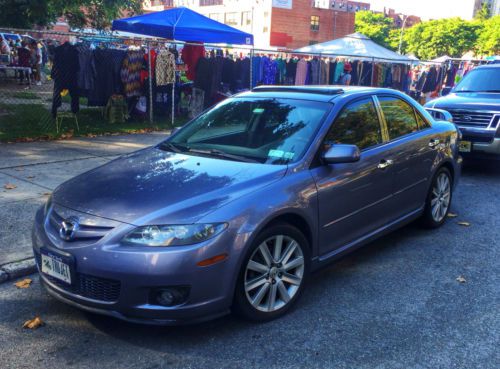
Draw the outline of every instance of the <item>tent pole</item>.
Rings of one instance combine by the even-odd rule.
[[[151,124],[153,121],[153,98],[152,93],[153,95],[152,81],[153,75],[152,77],[151,52],[151,45],[150,41],[147,41],[148,48],[148,66],[149,86],[149,120]]]
[[[174,71],[174,81],[172,84],[172,98],[171,96],[172,103],[171,118],[171,122],[172,130],[174,127],[174,118],[175,100],[175,82],[176,78],[175,73]]]

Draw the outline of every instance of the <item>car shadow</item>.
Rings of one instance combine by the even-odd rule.
[[[484,175],[490,177],[500,177],[500,160],[491,160],[471,158],[464,158],[462,170],[462,174],[465,176],[473,176]]]

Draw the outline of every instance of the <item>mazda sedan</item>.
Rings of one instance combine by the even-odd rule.
[[[396,90],[329,86],[325,87],[261,87],[226,100],[200,115],[158,145],[126,155],[68,181],[57,188],[46,205],[37,212],[33,233],[33,248],[42,282],[51,295],[64,302],[84,310],[130,321],[165,325],[196,322],[220,316],[232,310],[251,320],[264,321],[283,316],[298,299],[311,272],[378,237],[417,219],[430,228],[442,225],[450,208],[453,190],[460,175],[461,159],[457,154],[459,133],[452,123],[434,120],[421,106]]]

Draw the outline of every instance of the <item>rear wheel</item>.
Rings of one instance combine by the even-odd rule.
[[[442,225],[445,221],[451,205],[452,195],[452,176],[447,168],[442,167],[438,170],[433,179],[432,184],[427,197],[424,213],[422,218],[424,225],[430,228],[436,228]]]
[[[265,321],[277,318],[285,314],[299,297],[302,291],[307,274],[309,253],[308,242],[300,231],[287,224],[278,224],[263,231],[257,238],[250,248],[242,265],[236,288],[234,306],[238,313],[248,319],[256,321]]]

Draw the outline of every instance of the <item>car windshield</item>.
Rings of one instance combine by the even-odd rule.
[[[483,69],[479,69],[473,70],[467,74],[461,82],[454,88],[454,92],[500,92],[500,68],[485,68]]]
[[[291,99],[256,98],[234,98],[226,100],[193,120],[178,133],[159,146],[165,149],[195,155],[205,155],[233,160],[250,161],[271,164],[286,164],[299,160],[307,149],[315,135],[325,115],[331,107],[330,103],[307,101]]]

